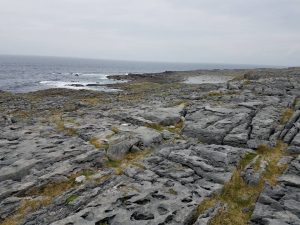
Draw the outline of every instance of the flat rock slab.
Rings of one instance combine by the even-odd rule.
[[[179,105],[174,107],[162,108],[157,108],[150,110],[145,111],[145,112],[140,114],[140,116],[141,116],[147,120],[149,120],[155,123],[160,124],[166,126],[174,125],[180,122],[182,114],[183,116],[184,106],[185,108],[184,104]]]
[[[0,182],[6,180],[13,180],[18,181],[22,180],[22,178],[30,173],[30,169],[33,168],[38,161],[39,160],[33,159],[27,159],[29,160],[24,159],[20,159],[12,164],[11,166],[7,166],[0,169]]]
[[[117,183],[102,189],[91,201],[85,203],[85,206],[73,214],[67,216],[63,219],[52,223],[53,225],[78,224],[100,224],[105,222],[111,224],[182,224],[190,219],[194,210],[203,199],[221,190],[224,182],[230,179],[230,177],[236,165],[242,156],[247,150],[228,146],[179,144],[180,145],[170,145],[163,148],[137,163],[144,167],[130,166],[124,171],[124,175],[120,176]],[[52,221],[53,217],[62,218],[58,210],[50,217],[41,212],[31,219],[38,220]],[[87,196],[96,191],[95,189],[88,188],[80,195]],[[51,206],[46,210],[51,211]],[[28,225],[31,220],[28,217]]]

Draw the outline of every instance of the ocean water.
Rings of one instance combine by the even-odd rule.
[[[240,65],[205,64],[171,63],[137,62],[129,61],[105,60],[71,58],[49,57],[23,56],[8,56],[0,55],[0,90],[20,93],[52,88],[91,89],[89,90],[108,91],[116,91],[105,86],[105,84],[110,84],[118,82],[107,78],[107,75],[125,75],[129,73],[143,73],[162,72],[167,70],[172,71],[180,71],[202,69],[224,69],[253,68],[257,66]]]

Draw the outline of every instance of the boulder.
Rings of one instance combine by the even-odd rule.
[[[140,139],[136,138],[131,138],[133,139],[124,140],[120,142],[114,144],[110,144],[107,150],[107,155],[109,159],[114,160],[119,160],[123,159],[128,152],[129,152],[132,147],[133,146],[137,146],[140,141]]]
[[[149,147],[156,144],[161,143],[163,139],[163,137],[161,133],[153,129],[141,126],[134,130],[133,131],[134,135],[135,133],[135,137],[139,138],[143,145],[143,146],[148,147]]]

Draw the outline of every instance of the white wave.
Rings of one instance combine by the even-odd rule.
[[[51,88],[63,88],[77,90],[87,90],[106,91],[119,91],[118,89],[114,89],[108,88],[104,86],[86,86],[92,82],[74,82],[56,81],[41,81],[39,82],[41,85],[45,85]]]

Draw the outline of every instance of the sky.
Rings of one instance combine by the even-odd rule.
[[[25,55],[66,56],[88,58],[173,62],[220,63],[271,65],[284,66],[300,66],[300,0],[254,0],[248,1],[234,0],[116,0],[0,0],[0,54]]]

